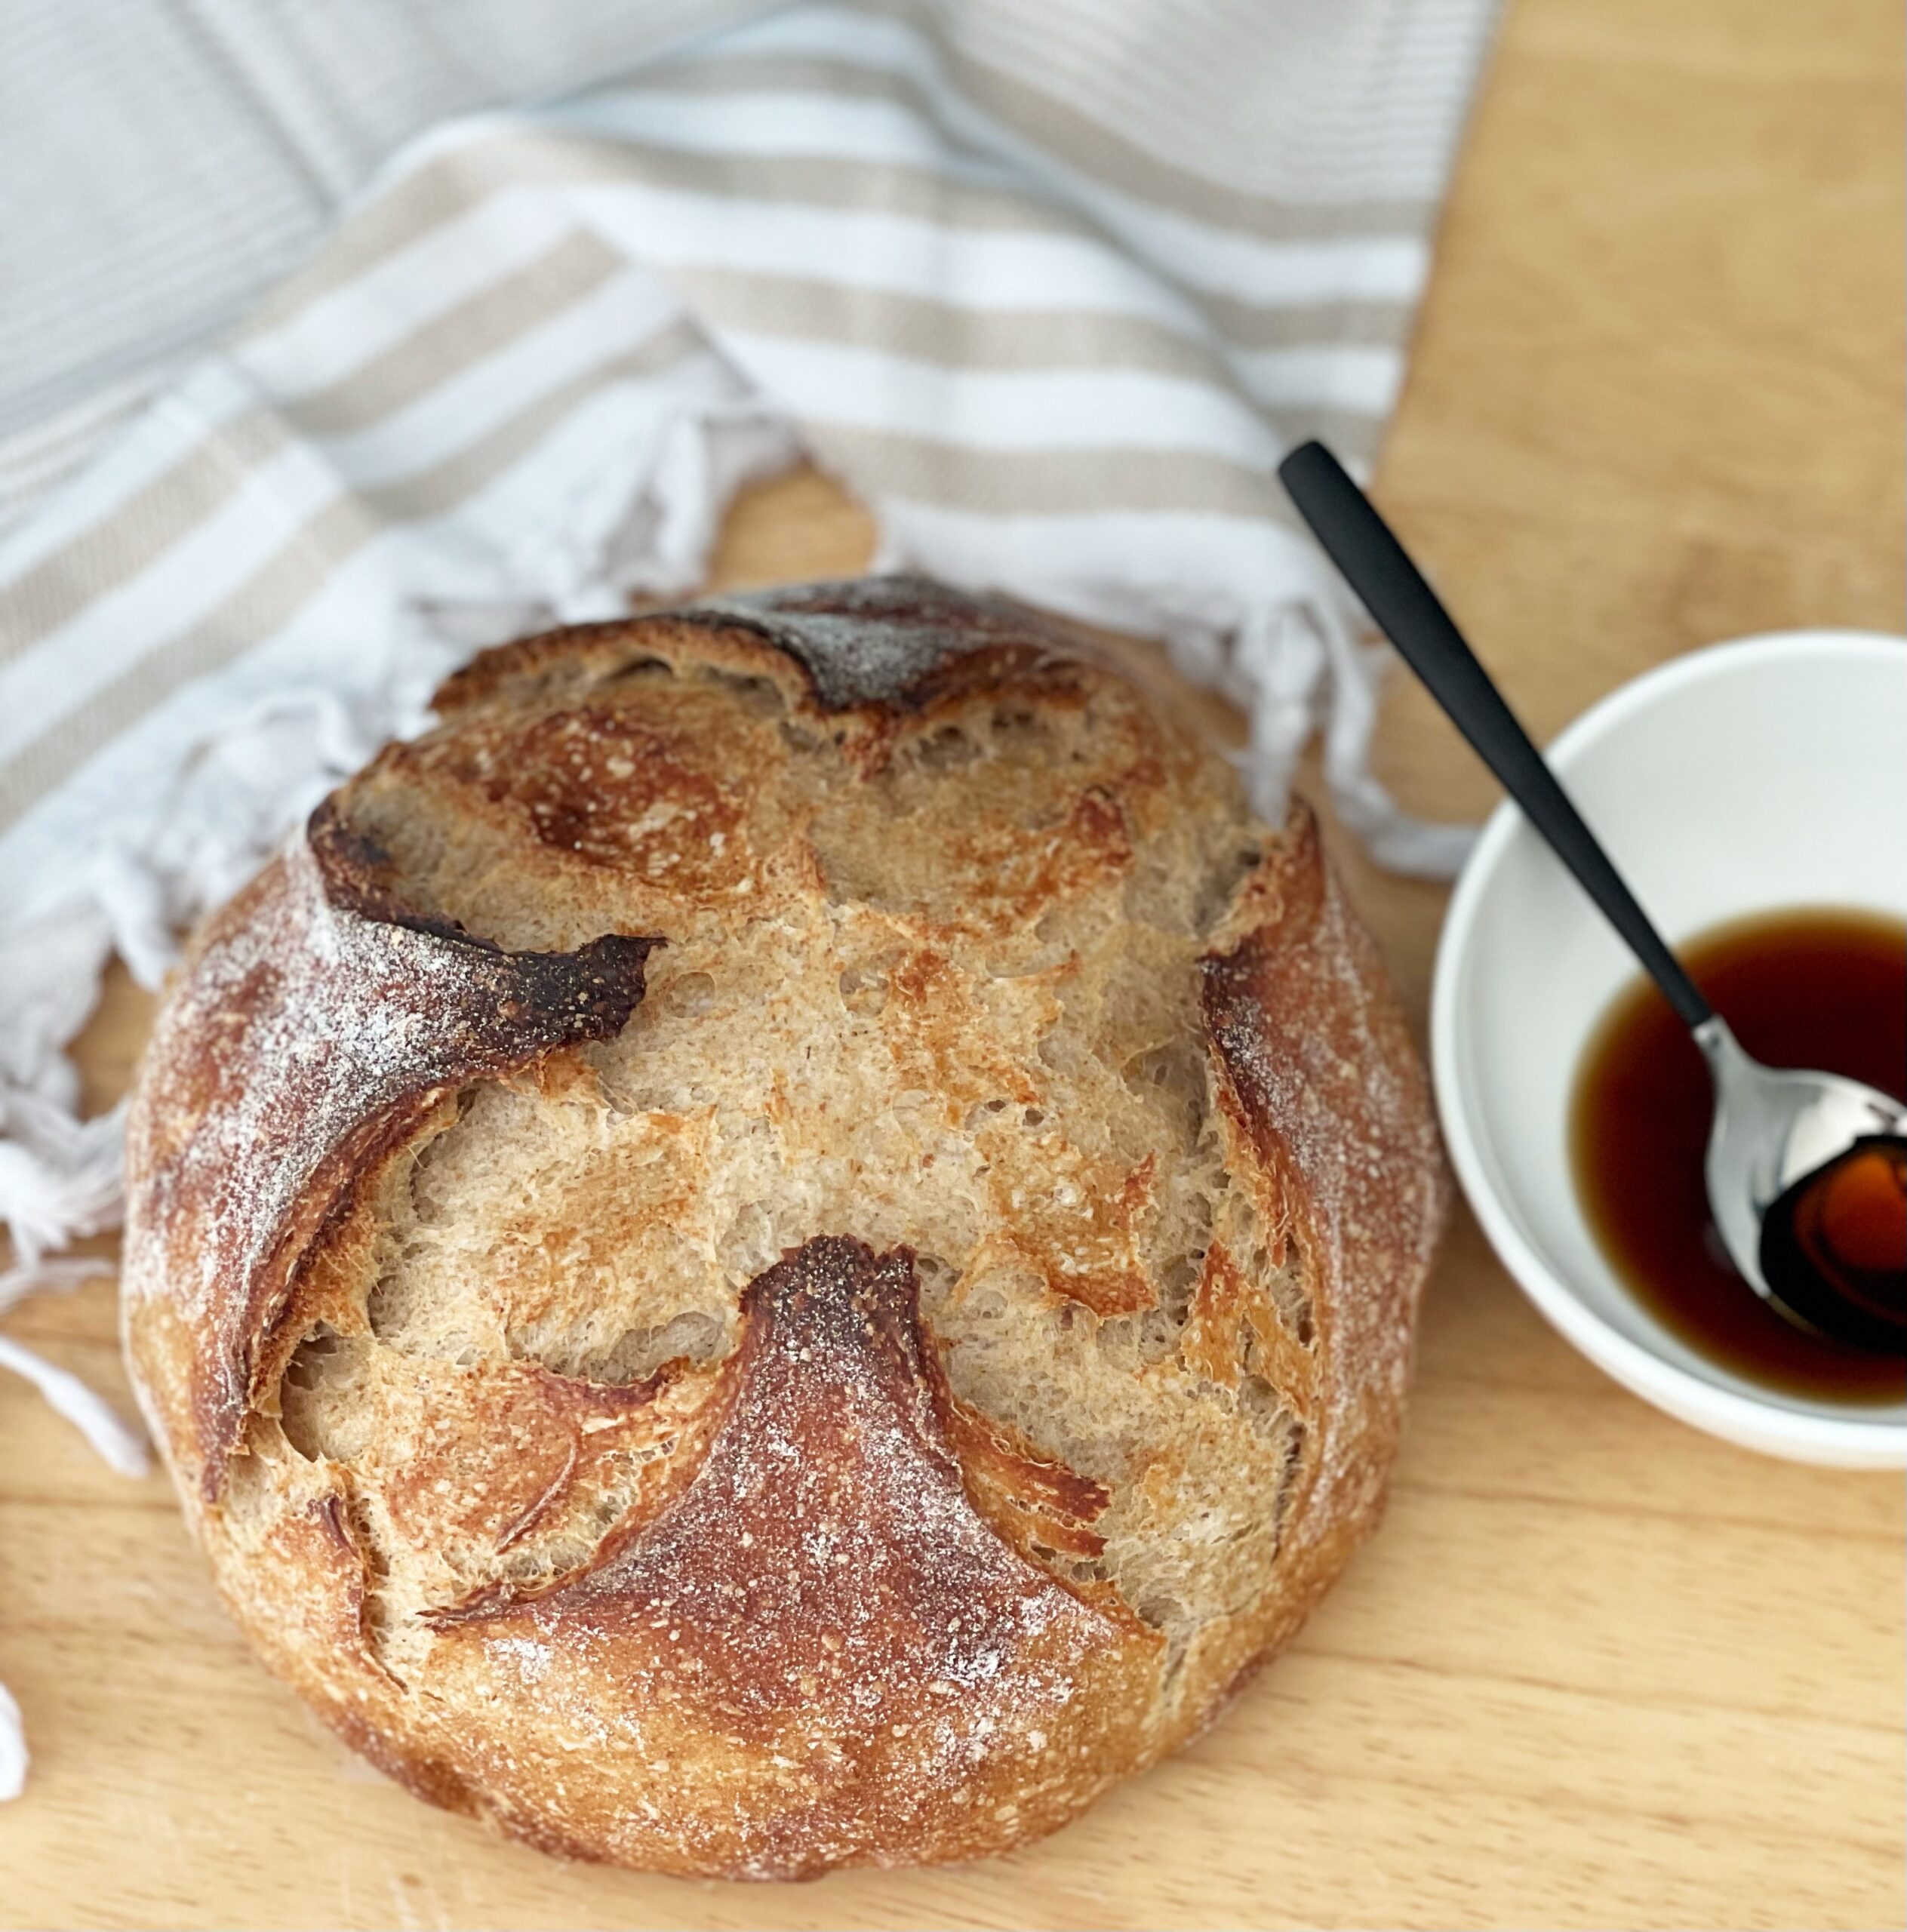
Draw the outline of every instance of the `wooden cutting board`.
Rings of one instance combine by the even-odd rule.
[[[8,1926],[651,1927],[1900,1924],[1903,1918],[1902,1484],[1767,1462],[1681,1429],[1615,1388],[1544,1328],[1460,1215],[1430,1293],[1415,1401],[1388,1521],[1293,1647],[1210,1735],[1044,1844],[1005,1860],[936,1874],[854,1874],[803,1887],[735,1888],[564,1868],[424,1807],[360,1767],[251,1660],[222,1616],[161,1481],[115,1478],[18,1382],[0,1377],[0,1674],[26,1707],[36,1757],[26,1797],[0,1810],[0,1923]],[[1469,143],[1380,494],[1540,734],[1654,660],[1731,634],[1801,624],[1899,628],[1902,603],[1902,11],[1886,0],[1524,0],[1515,8]],[[805,474],[749,497],[730,520],[718,573],[729,583],[851,571],[868,555],[867,521],[820,478]],[[1414,691],[1398,685],[1383,720],[1382,767],[1419,809],[1478,815],[1492,788]],[[1352,863],[1352,883],[1419,1016],[1443,895]],[[108,1288],[25,1309],[8,1330],[121,1393]],[[84,1042],[93,1097],[122,1091],[147,1009],[121,978]]]

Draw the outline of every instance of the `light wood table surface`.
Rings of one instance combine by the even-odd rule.
[[[1678,1427],[1617,1389],[1544,1328],[1460,1215],[1430,1293],[1414,1405],[1387,1521],[1295,1644],[1210,1736],[1044,1844],[1005,1860],[934,1874],[850,1874],[804,1887],[737,1888],[567,1869],[429,1809],[363,1770],[251,1660],[221,1614],[161,1478],[132,1484],[107,1474],[20,1383],[0,1377],[0,1674],[26,1707],[36,1757],[27,1795],[0,1811],[0,1923],[8,1926],[682,1927],[1399,1925],[1868,1926],[1903,1922],[1902,1484],[1764,1461]],[[1723,636],[1801,623],[1899,629],[1902,603],[1902,15],[1895,0],[1524,0],[1515,8],[1467,147],[1380,494],[1540,733],[1653,661]],[[718,574],[731,583],[854,569],[868,553],[866,520],[820,478],[804,474],[751,496],[730,520]],[[1383,768],[1419,808],[1477,815],[1491,787],[1423,701],[1400,683],[1383,722]],[[1420,1015],[1443,894],[1352,864],[1354,886]],[[121,1392],[110,1292],[103,1286],[21,1310],[8,1330]],[[121,977],[83,1044],[98,1102],[122,1091],[147,1009]]]

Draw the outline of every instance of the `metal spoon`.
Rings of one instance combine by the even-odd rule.
[[[1714,1084],[1716,1108],[1705,1162],[1707,1194],[1716,1226],[1736,1268],[1756,1294],[1797,1324],[1860,1348],[1907,1354],[1907,1275],[1896,1269],[1849,1270],[1795,1235],[1804,1198],[1850,1159],[1880,1154],[1899,1175],[1899,1149],[1907,1143],[1907,1107],[1862,1083],[1822,1072],[1769,1069],[1748,1055],[1666,946],[1393,533],[1329,450],[1311,441],[1288,454],[1278,472],[1297,509],[1372,616],[1652,977],[1704,1054]]]

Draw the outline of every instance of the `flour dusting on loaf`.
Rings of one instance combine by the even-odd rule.
[[[1087,646],[1015,607],[896,577],[758,593],[529,639],[487,654],[444,688],[435,732],[384,751],[200,937],[155,1035],[131,1131],[127,1331],[135,1380],[224,1595],[261,1653],[356,1746],[417,1791],[557,1853],[658,1870],[760,1878],[980,1856],[1040,1835],[1192,1734],[1295,1629],[1375,1518],[1399,1423],[1414,1316],[1444,1193],[1422,1073],[1379,967],[1301,812],[1276,834],[1250,820],[1226,762]]]

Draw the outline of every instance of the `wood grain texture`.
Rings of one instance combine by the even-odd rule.
[[[0,1673],[26,1706],[36,1754],[29,1794],[0,1811],[0,1925],[669,1927],[1418,1925],[1861,1926],[1902,1922],[1903,1495],[1899,1480],[1794,1468],[1727,1448],[1664,1420],[1604,1380],[1543,1327],[1462,1218],[1432,1285],[1414,1404],[1389,1521],[1290,1652],[1206,1739],[1044,1845],[1000,1863],[929,1875],[853,1875],[802,1887],[749,1889],[647,1880],[556,1865],[424,1807],[363,1770],[251,1661],[217,1607],[162,1482],[115,1478],[18,1383],[0,1381]],[[1902,15],[1888,0],[1524,0],[1515,8],[1469,145],[1380,493],[1534,725],[1545,734],[1647,663],[1721,636],[1801,623],[1899,628],[1902,604]],[[729,521],[718,574],[734,584],[857,568],[872,543],[869,521],[820,478],[805,473],[751,495]],[[1399,684],[1386,711],[1380,755],[1397,789],[1422,809],[1475,815],[1491,787],[1415,691]],[[7,1329],[121,1394],[109,1291],[100,1286],[21,1310]],[[1372,874],[1352,857],[1354,887],[1420,1014],[1443,895]],[[84,1044],[90,1094],[103,1103],[123,1089],[148,1004],[118,975]]]

